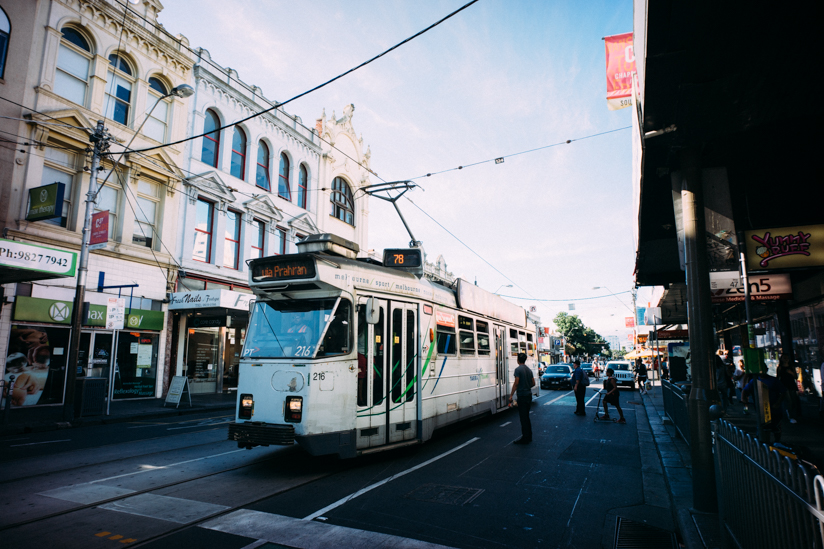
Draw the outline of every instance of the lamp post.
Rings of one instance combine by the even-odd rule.
[[[497,296],[498,295],[498,291],[502,288],[511,288],[514,286],[511,284],[507,285],[502,285],[494,292]]]
[[[102,120],[98,121],[95,130],[89,139],[94,143],[89,188],[87,194],[83,230],[82,230],[80,255],[77,273],[77,282],[72,313],[72,326],[69,358],[68,356],[63,416],[66,421],[72,421],[74,417],[74,403],[77,369],[85,292],[88,271],[89,249],[89,240],[92,216],[98,193],[114,169],[122,160],[134,140],[159,102],[170,96],[185,98],[191,96],[195,90],[187,84],[181,84],[157,100],[149,111],[127,144],[103,182],[98,185],[97,176],[100,169],[100,158],[108,149],[111,137],[105,128]]]

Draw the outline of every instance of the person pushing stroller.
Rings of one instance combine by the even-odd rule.
[[[619,400],[619,391],[617,382],[614,377],[614,370],[611,368],[607,368],[606,373],[606,378],[604,381],[604,390],[606,394],[603,399],[604,414],[600,419],[610,420],[607,404],[612,404],[618,411],[620,417],[617,423],[625,424],[626,422]]]

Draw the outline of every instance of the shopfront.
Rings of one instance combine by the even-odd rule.
[[[165,313],[160,311],[133,309],[127,310],[123,330],[105,330],[106,306],[86,303],[78,353],[77,379],[105,379],[107,398],[115,401],[138,398],[155,398],[161,333],[165,322]],[[21,296],[17,296],[12,319],[5,376],[15,375],[15,391],[11,403],[16,406],[63,404],[71,328],[72,302]]]
[[[226,290],[204,290],[191,292],[181,292],[173,294],[169,308],[177,313],[178,347],[177,375],[188,376],[192,393],[212,393],[229,392],[237,390],[238,369],[242,346],[245,340],[249,305],[254,295]]]

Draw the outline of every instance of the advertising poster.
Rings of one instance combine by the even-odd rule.
[[[625,33],[604,38],[606,53],[607,99],[609,110],[618,110],[632,105],[633,77],[636,71],[633,44],[633,33]]]
[[[62,404],[66,371],[65,368],[69,344],[69,329],[64,328],[21,325],[11,325],[8,352],[6,358],[5,380],[8,384],[14,375],[14,386],[11,402],[13,406],[30,406],[46,404]]]
[[[104,248],[106,247],[108,241],[109,225],[109,210],[94,213],[92,217],[91,230],[88,250],[94,250]]]

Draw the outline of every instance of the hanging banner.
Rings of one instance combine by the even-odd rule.
[[[108,241],[109,223],[109,210],[94,213],[92,217],[91,230],[88,249],[91,250],[101,249],[106,247]]]
[[[635,327],[635,321],[633,317],[625,317],[625,327],[627,328],[631,328]]]
[[[65,183],[53,183],[51,184],[29,189],[29,202],[26,217],[26,221],[40,221],[62,217],[63,211],[65,188]]]
[[[632,105],[632,81],[636,70],[635,63],[635,56],[633,46],[633,32],[606,37],[604,39],[606,52],[607,92],[608,110],[618,110]]]

